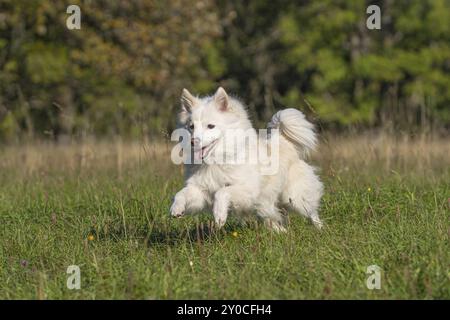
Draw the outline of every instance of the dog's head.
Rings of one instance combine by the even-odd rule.
[[[194,97],[188,90],[183,89],[181,100],[181,111],[179,115],[179,124],[188,130],[191,136],[191,144],[194,151],[194,156],[198,159],[205,159],[216,147],[225,134],[227,130],[236,128],[242,115],[238,111],[238,102],[234,99],[229,97],[224,89],[220,87],[213,96],[201,97]]]

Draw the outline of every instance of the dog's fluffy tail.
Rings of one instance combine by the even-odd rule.
[[[272,128],[279,129],[282,136],[294,145],[301,156],[306,157],[310,152],[315,150],[317,142],[317,140],[313,124],[307,121],[303,113],[298,110],[292,108],[288,108],[277,112],[272,118],[268,125],[268,128]]]

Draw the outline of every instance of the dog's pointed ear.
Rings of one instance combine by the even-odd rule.
[[[191,94],[188,90],[184,88],[182,92],[181,99],[180,98],[181,103],[182,111],[186,112],[191,113],[193,108],[197,102],[199,100]]]
[[[214,100],[220,111],[227,111],[229,108],[229,98],[225,90],[221,87],[219,87],[214,96]]]

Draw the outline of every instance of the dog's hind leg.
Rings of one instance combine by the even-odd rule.
[[[265,199],[259,203],[256,209],[259,217],[263,219],[265,225],[272,230],[279,232],[286,232],[286,228],[284,226],[283,218],[280,211],[275,205],[275,201],[271,201],[271,199]]]
[[[302,215],[310,219],[315,226],[320,229],[323,225],[318,213],[321,198],[323,191],[323,187],[318,177],[314,172],[313,168],[302,161],[294,164],[289,169],[289,177],[286,184],[286,187],[281,196],[282,204]]]
[[[318,214],[318,201],[309,202],[300,196],[296,197],[292,196],[287,206],[296,212],[310,219],[314,225],[319,229],[323,228],[323,223],[320,218]]]

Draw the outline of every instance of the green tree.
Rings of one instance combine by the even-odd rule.
[[[435,118],[446,124],[450,115],[450,63],[450,7],[449,2],[444,0],[432,1],[384,1],[380,3],[382,14],[382,30],[368,30],[365,25],[367,1],[329,1],[311,2],[301,6],[294,6],[279,20],[279,26],[282,33],[281,40],[285,46],[284,57],[289,65],[296,70],[296,79],[284,95],[284,102],[291,104],[298,103],[299,99],[305,98],[310,102],[324,122],[339,124],[385,125],[390,123],[399,126],[424,125]]]
[[[183,86],[196,86],[222,72],[217,67],[209,68],[214,56],[214,41],[220,34],[221,29],[213,3],[181,0],[161,1],[105,1],[0,0],[0,135],[6,136],[21,131],[41,135],[76,134],[82,132],[89,134],[137,134],[160,133],[173,123],[176,102]],[[66,25],[66,9],[69,4],[79,5],[82,13],[81,30],[67,30]]]

